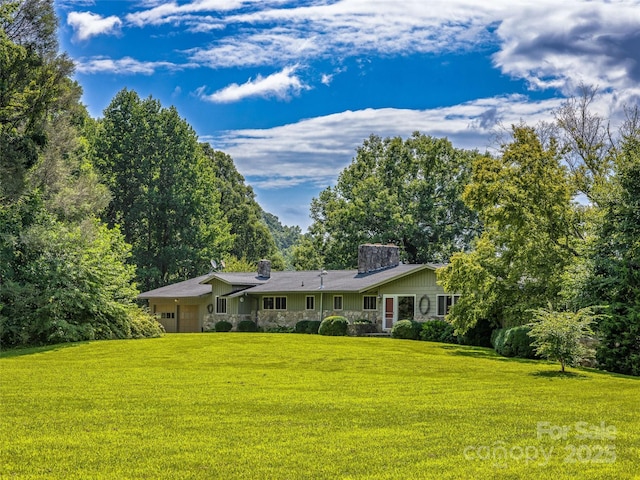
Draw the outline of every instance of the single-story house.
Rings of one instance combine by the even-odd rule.
[[[436,282],[436,269],[441,265],[429,264],[401,264],[398,247],[393,245],[366,244],[359,247],[358,270],[300,271],[271,271],[270,261],[260,260],[257,272],[242,273],[232,272],[215,272],[140,294],[139,298],[148,300],[149,307],[168,332],[197,332],[211,330],[217,321],[225,320],[235,324],[248,318],[263,327],[278,326],[294,326],[299,320],[320,320],[331,315],[342,315],[350,321],[367,320],[376,325],[379,331],[389,331],[398,320],[411,319],[421,321],[444,317],[459,296],[446,293]]]

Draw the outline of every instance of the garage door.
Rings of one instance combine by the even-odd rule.
[[[199,325],[198,310],[198,305],[181,305],[180,308],[179,331],[183,333],[194,332],[200,332],[201,330]]]

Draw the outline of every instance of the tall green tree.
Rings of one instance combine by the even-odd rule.
[[[216,151],[207,144],[201,144],[204,154],[214,171],[218,191],[220,195],[220,208],[223,216],[230,225],[230,231],[234,238],[229,254],[239,259],[244,259],[250,263],[255,263],[262,259],[271,259],[273,269],[284,270],[284,258],[279,251],[272,234],[263,218],[264,212],[255,199],[255,195],[252,188],[246,184],[243,176],[238,172],[231,157],[223,152]]]
[[[322,254],[322,239],[310,233],[305,233],[298,242],[291,247],[290,252],[290,259],[293,269],[298,271],[307,270],[321,270],[325,264],[325,260]]]
[[[268,212],[262,211],[262,217],[273,237],[276,245],[281,252],[285,252],[299,241],[302,234],[300,226],[291,226],[283,225],[280,221],[278,217]]]
[[[588,296],[591,300],[608,306],[608,316],[599,322],[598,327],[601,341],[596,358],[603,369],[627,374],[640,375],[640,250],[639,246],[640,232],[640,129],[627,133],[623,141],[616,159],[615,174],[611,182],[610,189],[612,193],[603,207],[602,222],[593,248],[591,277],[587,283]]]
[[[448,140],[429,137],[415,132],[411,137],[405,140],[399,137],[382,139],[373,135],[357,150],[357,154],[351,164],[341,172],[335,187],[326,189],[312,201],[311,214],[314,221],[310,229],[311,234],[322,241],[322,251],[327,268],[345,268],[357,265],[357,248],[359,244],[369,242],[395,243],[402,247],[406,260],[412,263],[445,261],[453,252],[466,249],[481,229],[476,215],[462,202],[461,194],[471,174],[471,161],[480,155],[476,152],[455,149]]]
[[[73,63],[63,54],[58,54],[55,30],[57,23],[53,7],[53,0],[28,0],[14,1],[0,0],[0,202],[14,201],[24,192],[26,172],[36,163],[40,152],[47,142],[46,121],[61,92],[68,87],[69,77],[73,70]]]
[[[211,258],[222,258],[232,242],[228,224],[219,207],[220,201],[215,172],[203,153],[194,131],[178,114],[175,108],[163,108],[156,99],[141,100],[136,92],[124,89],[116,95],[106,110],[95,140],[94,158],[113,196],[105,217],[110,226],[119,225],[127,240],[134,247],[132,260],[137,266],[137,279],[142,288],[149,289],[200,274],[207,269]]]
[[[101,183],[89,158],[87,137],[94,124],[79,101],[82,89],[69,78],[73,64],[58,53],[55,34],[56,20],[50,0],[27,0],[8,2],[0,1],[0,346],[41,344],[102,338],[122,338],[160,334],[161,326],[135,305],[136,290],[131,267],[126,264],[130,248],[117,228],[110,229],[96,218],[108,203],[109,193]]]
[[[474,163],[472,181],[466,186],[463,197],[468,207],[478,212],[484,228],[472,251],[453,254],[449,264],[438,271],[439,281],[446,291],[463,295],[450,312],[449,318],[462,334],[481,320],[488,320],[496,326],[505,327],[529,323],[531,310],[555,301],[561,289],[563,273],[576,257],[579,226],[572,201],[574,191],[566,168],[561,165],[559,153],[553,140],[548,148],[544,148],[532,127],[516,126],[513,130],[513,141],[503,146],[501,155],[495,158],[479,156]]]

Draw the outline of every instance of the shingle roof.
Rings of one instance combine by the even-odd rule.
[[[427,264],[414,264],[410,265],[401,265],[365,274],[358,274],[357,270],[331,270],[322,275],[322,289],[320,271],[289,271],[271,272],[270,279],[254,276],[256,285],[240,292],[233,292],[228,296],[236,296],[244,293],[259,294],[288,292],[293,293],[310,293],[322,290],[328,292],[363,292],[374,288],[380,285],[423,269],[435,270],[436,266]],[[227,274],[212,274],[207,283],[217,278],[233,285],[239,285],[239,279],[246,278],[246,274],[225,273]]]
[[[200,283],[210,277],[210,275],[205,275],[181,282],[159,288],[146,292],[141,293],[138,297],[142,299],[155,298],[169,298],[196,297],[211,294],[212,288],[209,284]]]
[[[205,280],[201,283],[209,283],[214,279],[220,280],[230,285],[239,285],[249,286],[258,285],[269,281],[269,278],[259,276],[254,272],[235,272],[227,273],[222,272],[218,273],[214,273],[207,275]],[[277,272],[280,273],[297,273],[295,272]],[[272,274],[276,272],[272,272]]]
[[[440,265],[430,264],[402,264],[396,266],[360,275],[356,270],[329,270],[322,277],[322,289],[320,271],[272,271],[270,278],[260,277],[254,273],[238,272],[208,274],[185,281],[139,294],[139,298],[164,298],[197,297],[211,293],[211,283],[216,279],[229,285],[243,287],[227,294],[230,298],[247,293],[256,294],[287,293],[313,293],[321,290],[327,292],[346,292],[361,293],[375,288],[380,285],[424,269],[435,270]]]

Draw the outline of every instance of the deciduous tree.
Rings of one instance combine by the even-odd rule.
[[[63,54],[58,54],[55,32],[56,22],[52,0],[29,0],[15,1],[0,0],[0,202],[15,201],[23,192],[26,173],[36,162],[40,152],[47,142],[46,122],[61,93],[68,86],[68,76],[73,72],[73,63]]]
[[[528,335],[534,339],[532,344],[536,349],[536,353],[544,358],[560,362],[562,373],[567,365],[575,366],[589,354],[589,350],[582,341],[586,338],[594,335],[591,325],[601,317],[592,307],[586,307],[575,312],[567,311],[556,311],[550,306],[546,308],[540,308],[533,311],[533,320],[529,325],[531,329]]]
[[[454,148],[448,140],[429,137],[415,132],[410,138],[403,140],[399,137],[383,139],[372,135],[357,151],[357,155],[350,165],[341,172],[335,187],[326,189],[312,202],[311,215],[314,221],[310,232],[322,242],[322,252],[327,268],[345,268],[357,265],[357,246],[369,242],[394,243],[402,247],[405,260],[412,263],[445,261],[453,252],[466,249],[480,229],[477,217],[462,201],[461,194],[471,174],[471,161],[480,154]]]
[[[576,218],[572,201],[573,192],[567,171],[560,163],[560,156],[553,141],[545,150],[532,128],[520,126],[513,128],[513,141],[503,146],[502,153],[496,158],[478,157],[473,164],[473,175],[462,196],[468,207],[478,212],[484,228],[472,251],[455,253],[449,264],[438,272],[439,280],[446,291],[462,295],[448,316],[459,332],[463,333],[482,319],[489,320],[496,326],[508,327],[528,323],[531,309],[555,300],[562,286],[562,273],[576,256]]]
[[[125,89],[119,92],[105,111],[95,142],[95,161],[104,176],[113,198],[107,210],[106,219],[110,225],[120,225],[125,237],[133,246],[133,261],[137,266],[137,279],[144,289],[149,289],[200,274],[207,269],[211,258],[223,258],[232,242],[228,224],[219,208],[220,200],[214,168],[202,153],[195,132],[178,114],[175,108],[163,108],[158,101],[151,99],[141,100],[136,93]]]

